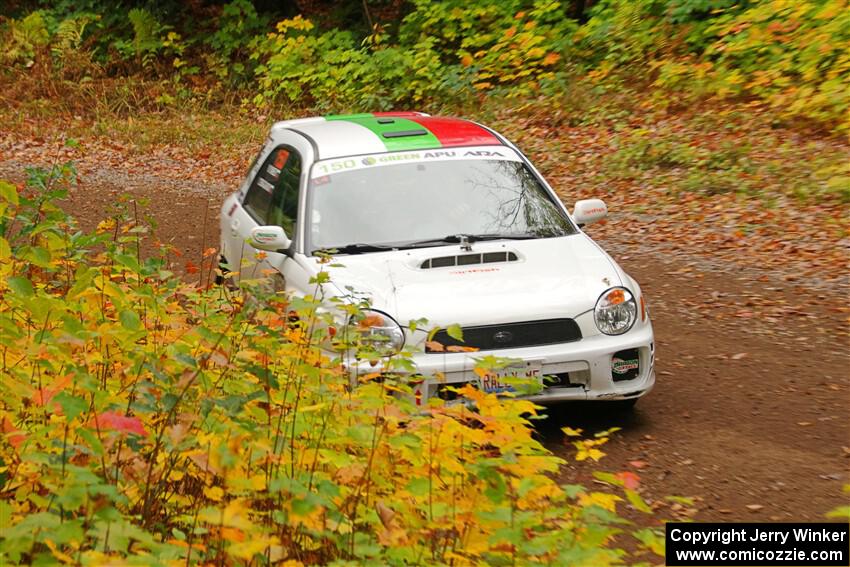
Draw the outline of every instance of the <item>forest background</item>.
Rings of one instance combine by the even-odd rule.
[[[212,238],[186,258],[179,244],[191,224],[203,235],[213,226],[216,202],[193,215],[175,212],[185,195],[166,203],[149,187],[149,206],[181,217],[154,230],[145,219],[144,199],[101,193],[103,176],[168,179],[237,183],[274,120],[318,114],[412,109],[468,117],[493,125],[516,141],[554,182],[565,201],[601,195],[620,215],[593,235],[606,236],[650,224],[640,240],[654,248],[698,254],[722,264],[785,270],[785,276],[836,294],[846,292],[850,189],[850,10],[845,0],[523,0],[223,2],[11,1],[0,6],[0,151],[14,183],[0,182],[0,328],[3,337],[0,460],[0,561],[26,564],[127,562],[173,564],[359,563],[510,564],[530,562],[597,565],[656,560],[663,554],[660,520],[691,515],[693,499],[659,495],[647,500],[639,470],[600,472],[584,484],[559,478],[566,465],[539,442],[528,418],[534,410],[469,391],[480,410],[435,406],[429,416],[387,394],[409,386],[380,378],[349,392],[342,372],[320,348],[333,338],[314,301],[285,303],[252,281],[238,294],[212,285],[216,255]],[[562,431],[573,460],[595,461],[612,432]],[[745,321],[772,305],[759,299],[734,314]],[[87,188],[76,179],[92,180],[72,219],[67,202]],[[694,308],[715,311],[721,294]],[[633,512],[650,517],[627,524]]]

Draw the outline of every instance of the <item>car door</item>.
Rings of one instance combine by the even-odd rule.
[[[285,143],[273,144],[271,151],[262,152],[258,161],[260,167],[255,170],[253,179],[243,189],[244,196],[236,198],[235,206],[231,205],[230,232],[226,254],[229,265],[240,271],[240,278],[255,278],[272,276],[272,283],[277,290],[301,291],[309,280],[309,276],[292,257],[298,249],[299,238],[298,221],[303,191],[306,187],[305,161],[312,158],[312,148],[293,136]],[[292,241],[290,248],[287,253],[261,252],[250,246],[247,241],[253,227],[266,225],[281,226]]]
[[[235,197],[235,201],[228,211],[230,232],[225,251],[225,255],[232,271],[238,271],[240,279],[250,279],[257,276],[257,261],[266,254],[253,248],[247,241],[254,227],[268,224],[271,205],[281,169],[276,164],[283,166],[291,152],[284,146],[280,145],[259,159],[260,168],[253,171],[254,175],[249,184]]]

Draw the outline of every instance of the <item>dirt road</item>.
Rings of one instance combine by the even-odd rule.
[[[640,476],[645,497],[657,504],[660,518],[690,515],[702,520],[797,521],[822,519],[825,512],[848,501],[841,485],[850,482],[850,383],[846,289],[812,289],[802,286],[794,273],[735,265],[705,255],[691,256],[679,248],[668,249],[647,243],[639,234],[652,230],[651,221],[612,212],[611,222],[590,231],[641,283],[649,299],[658,345],[657,388],[630,414],[609,413],[594,405],[565,405],[539,430],[547,445],[567,458],[572,453],[559,429],[563,424],[594,431],[614,426],[623,427],[605,448],[608,455],[598,464],[569,464],[561,472],[563,482],[591,482],[592,470],[633,471]],[[158,225],[158,236],[184,252],[181,261],[199,262],[203,248],[217,245],[216,219],[220,200],[232,188],[233,179],[212,183],[171,175],[129,172],[124,168],[109,165],[88,169],[68,200],[68,208],[89,227],[101,219],[120,193],[150,199],[148,211]],[[22,181],[22,162],[0,160],[0,177]],[[695,497],[693,506],[664,502],[666,494]]]

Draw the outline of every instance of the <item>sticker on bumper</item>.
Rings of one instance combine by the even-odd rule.
[[[619,374],[625,374],[632,370],[637,370],[639,367],[639,359],[633,359],[625,360],[618,358],[612,358],[612,372]]]

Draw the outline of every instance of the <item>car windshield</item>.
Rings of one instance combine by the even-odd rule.
[[[404,154],[384,154],[319,162],[312,167],[309,204],[309,238],[312,251],[349,248],[361,251],[376,251],[382,247],[407,246],[417,243],[436,245],[458,241],[457,235],[468,235],[473,242],[477,238],[549,238],[575,233],[573,225],[525,164],[505,148],[484,150],[415,152]]]

